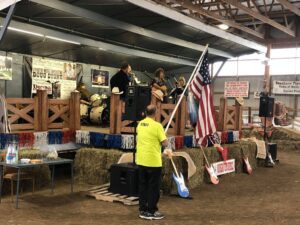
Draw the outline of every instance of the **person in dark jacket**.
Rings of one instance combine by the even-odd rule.
[[[111,90],[115,87],[118,87],[120,92],[124,92],[121,95],[122,100],[123,99],[125,98],[127,86],[128,86],[131,80],[131,76],[132,70],[130,64],[126,63],[122,65],[120,69],[110,80]]]

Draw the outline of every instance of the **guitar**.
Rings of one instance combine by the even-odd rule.
[[[168,96],[168,90],[166,85],[160,86],[158,84],[154,83],[152,86],[152,91],[160,90],[163,94],[165,96],[163,97]]]
[[[271,154],[269,152],[267,153],[269,160],[269,162],[273,165],[275,165],[275,163],[272,158]]]
[[[177,190],[180,197],[184,198],[188,198],[189,196],[189,191],[185,184],[184,178],[181,172],[179,176],[175,165],[172,158],[169,159],[171,160],[175,173],[175,175],[173,172],[173,178],[177,186]]]
[[[248,157],[245,157],[244,155],[243,159],[246,170],[248,174],[252,174],[253,170],[250,164]]]
[[[205,167],[210,177],[210,179],[211,183],[216,185],[217,184],[219,183],[219,180],[216,174],[215,173],[213,168],[209,163],[205,153],[201,145],[200,146],[200,147],[203,153],[203,155],[205,159],[206,163]]]
[[[216,185],[217,184],[219,183],[219,180],[217,176],[214,171],[213,167],[211,166],[205,165],[205,167],[210,177],[210,179],[211,183]]]
[[[249,161],[249,160],[247,156],[246,157],[243,151],[243,148],[240,142],[238,142],[240,146],[241,150],[242,157],[244,164],[244,169],[246,169],[246,171],[249,175],[252,174],[253,170]]]

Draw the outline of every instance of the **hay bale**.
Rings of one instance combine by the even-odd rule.
[[[250,141],[240,141],[238,142],[243,150],[244,156],[248,157],[249,162],[251,166],[253,169],[257,168],[257,158],[256,160],[257,147],[255,143]],[[242,167],[240,168],[242,169]],[[240,171],[242,172],[242,170]]]
[[[112,164],[117,163],[122,154],[122,151],[104,149],[92,148],[81,148],[77,153],[75,157],[75,179],[82,182],[94,185],[98,185],[103,184],[109,182],[109,174],[108,170]]]
[[[184,149],[184,151],[188,153],[194,162],[194,163],[196,167],[196,172],[188,181],[188,187],[191,189],[195,188],[199,186],[203,183],[204,175],[204,158],[202,153],[200,149],[195,149],[195,148],[193,149]]]
[[[236,144],[225,145],[228,149],[228,159],[235,159],[235,167],[236,173],[240,173],[243,172],[243,162],[241,150],[241,145],[238,143],[234,143]]]
[[[188,149],[190,148],[186,148],[181,150],[189,154],[191,158],[192,158],[194,162],[196,167],[196,171],[194,175],[188,180],[186,180],[186,184],[189,189],[192,189],[198,187],[203,181],[203,156],[199,149],[194,148]],[[162,189],[164,194],[176,194],[177,192],[177,187],[172,177],[173,169],[171,162],[167,157],[163,157],[162,179],[162,183],[161,188]],[[175,164],[178,171],[182,173],[185,178],[189,177],[188,176],[188,165],[186,161],[183,157],[174,157],[173,160]]]
[[[263,136],[254,128],[250,129],[243,129],[242,132],[242,138],[247,138],[256,137],[256,139],[261,140],[263,139]]]
[[[271,140],[285,140],[296,141],[300,141],[300,136],[293,132],[285,129],[283,128],[276,128],[275,130],[274,128],[272,135]]]
[[[283,140],[273,140],[273,142],[277,144],[277,150],[280,151],[295,151],[300,150],[300,141]]]

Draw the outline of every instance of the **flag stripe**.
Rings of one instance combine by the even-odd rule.
[[[216,125],[214,112],[214,108],[213,99],[210,88],[211,79],[210,79],[208,59],[208,53],[206,53],[204,57],[203,61],[201,65],[199,65],[198,71],[193,80],[190,89],[191,91],[199,102],[198,119],[195,131],[195,135],[196,139],[201,141],[206,136],[215,132],[216,132]]]

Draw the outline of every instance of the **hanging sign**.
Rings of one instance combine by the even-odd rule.
[[[68,99],[72,91],[76,90],[76,82],[77,78],[76,69],[76,64],[74,63],[56,60],[33,57],[32,60],[32,93],[36,93],[37,89],[47,90],[48,94],[52,94],[54,98]]]
[[[235,159],[230,159],[230,160],[218,162],[212,164],[212,166],[214,170],[214,171],[217,176],[229,173],[235,172]]]
[[[12,80],[12,59],[11,57],[1,56],[0,57],[0,80]]]
[[[248,97],[249,91],[249,82],[247,81],[227,81],[229,82],[225,82],[224,93],[224,97]]]
[[[273,88],[272,92],[275,94],[280,94],[295,95],[299,95],[300,93],[300,81],[278,81],[274,80],[273,84]]]

